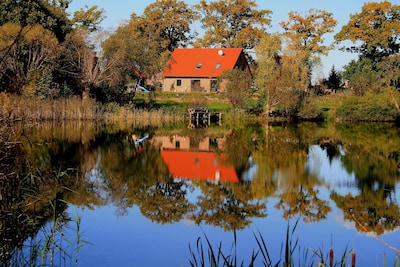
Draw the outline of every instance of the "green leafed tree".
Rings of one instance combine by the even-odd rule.
[[[71,0],[60,0],[56,1],[52,0],[30,1],[2,0],[0,3],[0,25],[9,22],[23,26],[39,24],[44,28],[54,33],[59,41],[63,41],[72,28],[72,24],[69,19],[66,10]]]
[[[359,53],[362,57],[366,57],[374,61],[378,61],[387,56],[400,53],[400,5],[394,5],[388,1],[384,1],[382,2],[368,2],[364,4],[360,13],[351,15],[348,23],[342,27],[341,31],[334,36],[337,42],[348,40],[354,43],[352,46],[343,48],[347,51]]]
[[[198,47],[239,47],[248,50],[254,48],[255,46],[266,33],[266,29],[270,24],[270,16],[272,12],[268,10],[260,10],[254,0],[227,0],[211,1],[201,0],[196,7],[199,11],[201,15],[201,22],[202,26],[205,30],[204,36],[196,41],[195,45]]]
[[[90,32],[94,32],[99,30],[99,24],[103,21],[105,17],[105,13],[104,9],[98,9],[98,6],[94,5],[96,6],[88,7],[86,4],[85,8],[81,8],[80,10],[74,12],[74,15],[72,21],[78,28],[87,30]]]
[[[345,78],[349,80],[349,87],[355,94],[360,96],[364,95],[368,92],[377,93],[381,93],[388,90],[395,100],[394,94],[399,88],[399,79],[400,67],[398,63],[398,58],[400,51],[400,5],[394,5],[388,1],[381,2],[371,2],[365,3],[361,10],[361,12],[350,16],[349,22],[343,26],[340,32],[335,35],[336,42],[347,41],[353,41],[353,46],[342,48],[349,52],[355,52],[360,55],[359,59],[351,61],[345,68],[344,74]],[[397,110],[399,110],[397,101],[395,101]]]
[[[341,72],[337,71],[333,65],[330,71],[327,82],[328,83],[328,87],[332,89],[337,89],[341,86],[342,82],[342,77]]]

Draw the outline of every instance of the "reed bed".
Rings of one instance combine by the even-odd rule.
[[[14,122],[21,121],[25,123],[36,123],[46,121],[95,121],[109,123],[117,123],[121,122],[125,123],[141,125],[161,125],[169,123],[183,122],[186,118],[185,114],[177,110],[171,109],[152,109],[138,108],[134,106],[120,106],[113,103],[103,105],[92,99],[82,99],[78,97],[42,100],[33,98],[29,98],[1,93],[0,98],[2,105],[0,108],[0,122]]]
[[[80,98],[67,98],[51,100],[42,100],[34,98],[29,98],[20,96],[8,95],[3,92],[0,96],[0,100],[3,104],[0,111],[0,120],[12,122],[19,121],[29,122],[50,121],[48,120],[56,121],[79,120],[96,120],[96,105],[95,101],[89,99],[85,100],[81,100]]]
[[[182,114],[182,113],[175,110],[161,109],[154,109],[150,110],[142,108],[120,107],[112,111],[106,110],[102,112],[99,117],[104,121],[108,123],[122,123],[120,122],[128,123],[136,125],[144,125],[142,126],[151,125],[161,125],[182,122],[186,120],[186,114]]]

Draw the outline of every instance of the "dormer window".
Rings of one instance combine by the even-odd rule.
[[[202,63],[198,63],[196,66],[197,71],[198,70],[201,69],[202,65]]]
[[[216,70],[219,70],[221,66],[221,63],[217,63],[215,67]]]

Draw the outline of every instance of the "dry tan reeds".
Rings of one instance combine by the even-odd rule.
[[[52,100],[41,100],[33,98],[29,98],[1,93],[0,98],[2,105],[0,109],[0,121],[9,122],[13,122],[20,121],[32,123],[47,121],[100,121],[108,123],[124,123],[144,125],[160,125],[168,123],[174,123],[181,122],[185,119],[184,114],[171,110],[151,110],[134,108],[115,105],[102,105],[91,99],[71,98],[67,98]]]
[[[181,122],[185,120],[184,115],[174,111],[158,110],[134,109],[126,107],[121,107],[115,112],[106,112],[103,117],[103,120],[107,122],[120,122],[138,125],[160,125]]]

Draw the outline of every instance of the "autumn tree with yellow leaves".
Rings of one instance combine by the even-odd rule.
[[[333,32],[337,22],[334,18],[332,13],[318,9],[310,9],[307,14],[303,15],[298,12],[290,11],[288,21],[282,21],[280,24],[284,30],[284,34],[288,41],[288,48],[292,53],[296,53],[296,57],[304,61],[308,68],[309,84],[311,81],[311,76],[313,68],[319,60],[319,56],[326,55],[333,47],[333,45],[326,45],[323,38],[325,34]]]
[[[253,0],[244,0],[210,1],[201,0],[200,3],[195,6],[201,15],[200,21],[205,32],[203,36],[194,43],[198,47],[238,47],[246,50],[253,49],[256,45],[266,33],[266,30],[271,21],[270,16],[273,13],[269,10],[261,10],[257,8],[257,3]]]

